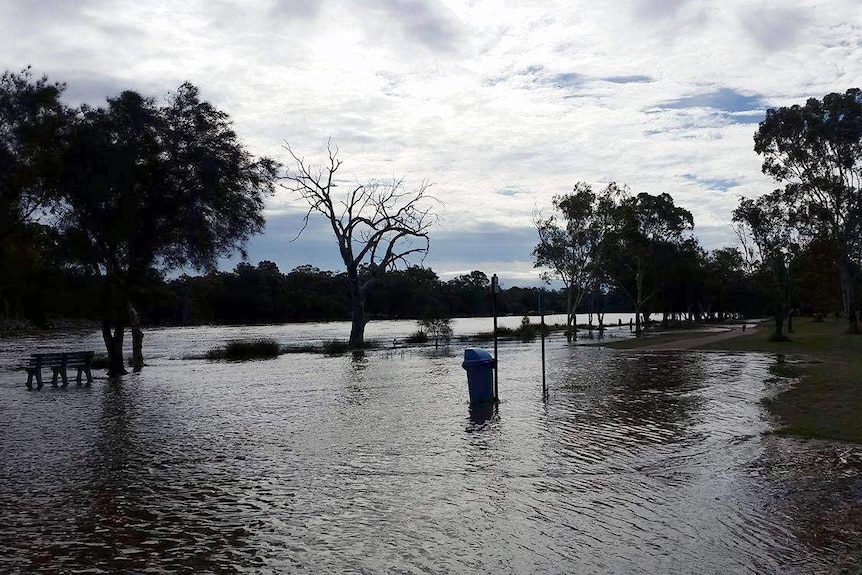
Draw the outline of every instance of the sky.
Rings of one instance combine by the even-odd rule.
[[[444,281],[475,269],[498,274],[504,286],[539,284],[531,253],[538,239],[532,221],[535,210],[549,211],[553,195],[567,193],[580,180],[600,188],[611,181],[627,184],[632,192],[668,193],[695,217],[695,233],[708,250],[735,244],[729,218],[740,196],[755,197],[778,186],[761,173],[752,137],[767,108],[790,105],[862,85],[862,4],[857,0],[623,0],[606,1],[256,0],[0,0],[0,68],[17,71],[30,64],[34,72],[67,83],[66,102],[98,105],[128,88],[160,99],[188,80],[200,88],[202,97],[230,115],[237,133],[251,152],[288,163],[285,142],[310,163],[323,161],[328,139],[338,147],[345,182],[404,177],[408,189],[430,180],[441,222],[431,231],[431,250],[424,260]],[[249,261],[272,260],[285,272],[303,263],[337,271],[341,268],[335,240],[325,221],[314,219],[298,239],[304,207],[301,199],[281,188],[266,203],[267,229],[248,244]],[[239,259],[221,262],[229,270]]]

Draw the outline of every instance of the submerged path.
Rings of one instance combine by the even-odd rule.
[[[690,338],[633,348],[633,350],[648,351],[671,350],[686,350],[744,335],[752,334],[756,332],[756,325],[749,324],[744,332],[741,328],[734,327],[727,331],[713,335]]]

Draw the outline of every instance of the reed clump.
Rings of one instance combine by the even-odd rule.
[[[269,339],[257,339],[253,340],[237,340],[228,342],[222,347],[213,349],[207,352],[205,357],[209,360],[243,361],[257,359],[268,359],[277,357],[281,351],[279,344],[275,340]]]

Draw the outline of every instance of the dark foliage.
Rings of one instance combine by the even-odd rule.
[[[259,340],[230,341],[224,347],[211,350],[206,354],[206,359],[215,360],[244,361],[254,359],[265,359],[274,358],[278,356],[280,352],[280,346],[276,341],[268,339],[263,339]]]
[[[175,306],[175,296],[165,289],[160,275],[179,268],[212,269],[219,258],[230,254],[263,229],[263,197],[272,191],[277,166],[272,160],[252,157],[239,142],[227,115],[200,99],[197,87],[184,83],[164,106],[130,90],[108,100],[105,107],[66,108],[59,99],[65,86],[34,78],[28,70],[0,75],[0,267],[0,311],[4,320],[25,317],[40,326],[52,315],[100,317],[111,375],[125,373],[122,351],[125,328],[132,327],[134,369],[143,367],[142,336],[137,308],[144,301],[155,308]]]

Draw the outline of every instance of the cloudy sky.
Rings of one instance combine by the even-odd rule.
[[[708,249],[734,243],[728,220],[739,195],[754,197],[775,187],[761,172],[751,137],[767,109],[862,85],[862,4],[857,0],[628,0],[598,1],[372,0],[187,0],[183,2],[143,0],[0,0],[0,68],[15,70],[28,66],[68,85],[67,101],[97,104],[127,88],[160,98],[187,79],[201,88],[203,97],[232,116],[236,129],[251,150],[286,161],[285,141],[308,160],[322,159],[328,137],[338,145],[346,178],[362,180],[404,176],[409,185],[430,179],[443,221],[432,233],[432,249],[425,261],[444,279],[476,269],[499,274],[505,285],[537,282],[530,255],[537,238],[530,219],[534,208],[548,208],[552,195],[567,192],[580,180],[600,186],[612,180],[628,184],[633,192],[667,193],[695,215],[696,233]],[[273,259],[284,272],[303,262],[338,270],[336,245],[321,222],[313,223],[298,241],[290,242],[300,228],[301,202],[283,190],[267,203],[267,232],[249,245],[250,260]]]

